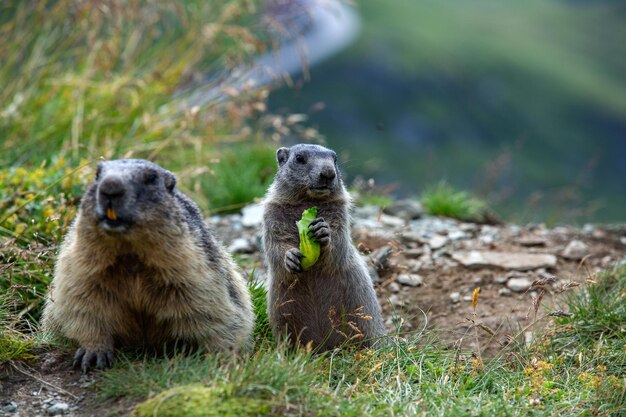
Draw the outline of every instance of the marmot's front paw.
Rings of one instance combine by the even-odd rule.
[[[90,367],[94,365],[98,369],[112,368],[114,356],[112,349],[103,349],[93,350],[81,347],[76,352],[74,357],[73,366],[75,368],[81,368],[83,373],[87,373]]]
[[[330,241],[330,228],[329,226],[322,217],[318,217],[310,224],[309,228],[309,232],[314,239],[322,246],[326,246]]]
[[[293,274],[297,274],[303,271],[301,264],[301,260],[303,256],[299,249],[295,248],[291,248],[286,252],[285,257],[285,267],[289,272]]]

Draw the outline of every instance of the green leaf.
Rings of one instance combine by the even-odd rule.
[[[303,256],[301,263],[302,267],[305,271],[310,269],[315,264],[319,257],[320,253],[320,244],[311,237],[309,235],[309,226],[317,217],[317,207],[312,207],[303,211],[301,219],[296,222],[298,229],[300,240],[300,251]]]

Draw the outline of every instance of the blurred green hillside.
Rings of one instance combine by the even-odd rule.
[[[620,2],[536,1],[422,1],[396,0],[389,2],[362,0],[357,3],[364,22],[360,41],[340,56],[312,69],[312,81],[297,90],[283,90],[271,96],[271,108],[309,112],[330,145],[343,151],[349,174],[363,174],[388,182],[398,182],[401,193],[416,194],[427,184],[444,178],[462,188],[468,188],[483,194],[509,219],[520,221],[578,222],[593,221],[623,221],[626,204],[626,23],[626,5]],[[326,103],[323,111],[314,110],[318,102]]]

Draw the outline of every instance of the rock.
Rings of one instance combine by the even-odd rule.
[[[374,284],[378,283],[380,279],[378,273],[376,269],[372,264],[370,257],[368,256],[361,255],[365,262],[368,272],[368,273],[373,284]]]
[[[509,278],[507,276],[499,275],[494,278],[494,282],[497,284],[503,285],[506,284]]]
[[[354,218],[365,219],[369,219],[377,217],[380,211],[378,206],[367,205],[369,206],[363,206],[355,207],[352,214]]]
[[[388,290],[393,293],[398,293],[400,290],[400,286],[395,282],[391,282],[387,287]]]
[[[52,405],[46,409],[46,412],[50,415],[61,415],[65,413],[65,412],[69,410],[69,405],[63,402],[59,402]]]
[[[506,284],[509,289],[515,292],[523,292],[527,290],[531,287],[532,283],[528,278],[522,277],[515,277],[517,278],[512,278],[508,280],[507,284]]]
[[[449,295],[451,302],[455,304],[460,302],[461,296],[459,292],[454,292]]]
[[[15,402],[11,402],[4,400],[6,401],[2,401],[2,406],[0,406],[0,413],[11,413],[16,411],[17,409],[17,405]]]
[[[448,233],[448,238],[453,241],[457,240],[466,239],[468,238],[468,235],[464,232],[460,230],[454,230]]]
[[[626,236],[622,236],[620,239],[620,243],[624,245],[626,245]]]
[[[426,240],[423,236],[422,234],[410,231],[402,231],[399,237],[405,243],[424,243]]]
[[[424,252],[425,251],[421,248],[414,248],[410,249],[407,249],[403,251],[404,256],[407,258],[419,258]]]
[[[401,219],[401,218],[384,214],[382,214],[379,218],[380,223],[386,226],[390,227],[394,227],[396,228],[401,227],[405,225],[405,220]]]
[[[399,297],[397,294],[392,294],[389,298],[389,303],[394,306],[400,306],[404,305],[404,303]]]
[[[423,282],[423,278],[419,275],[415,274],[402,274],[397,277],[397,282],[401,284],[410,286],[415,287],[421,286]]]
[[[512,296],[512,291],[507,288],[502,288],[498,290],[498,295],[504,297],[508,297]]]
[[[441,248],[446,244],[448,240],[446,237],[440,235],[436,235],[427,241],[429,242],[427,242],[431,249],[436,250]]]
[[[247,206],[242,209],[242,217],[241,222],[244,227],[258,227],[262,224],[263,218],[263,204],[253,204]]]
[[[377,271],[381,271],[387,269],[389,265],[388,261],[392,253],[392,248],[389,246],[383,246],[373,252],[370,256],[372,262]]]
[[[243,238],[235,238],[228,247],[228,251],[233,254],[244,254],[255,253],[256,249],[255,245],[247,239]]]
[[[519,238],[516,241],[519,245],[527,247],[540,246],[545,246],[547,242],[547,241],[544,237],[540,236],[532,235],[528,235]]]
[[[540,268],[552,268],[556,266],[556,257],[551,254],[545,254],[517,252],[476,251],[470,251],[468,252],[456,252],[452,254],[452,258],[463,265],[469,267],[480,267],[489,266],[522,271]]]
[[[402,199],[404,200],[399,200],[386,207],[384,207],[383,212],[387,214],[395,216],[401,218],[405,220],[410,220],[417,219],[421,217],[423,213],[423,209],[421,205],[418,201],[409,199]]]
[[[579,240],[572,240],[566,247],[562,252],[561,256],[567,259],[574,260],[579,260],[586,256],[589,252],[587,245],[583,242]]]

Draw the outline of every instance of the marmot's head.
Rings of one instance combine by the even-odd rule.
[[[85,196],[81,207],[83,214],[89,217],[102,229],[108,233],[123,233],[137,225],[151,225],[159,228],[164,220],[174,217],[170,211],[175,207],[172,201],[176,180],[174,174],[149,161],[137,159],[123,159],[103,162],[98,165],[96,175]]]
[[[303,194],[314,199],[325,199],[345,192],[337,164],[337,156],[335,152],[322,146],[306,144],[299,144],[288,148],[280,148],[277,152],[278,171],[276,175],[275,183],[280,189],[280,193],[295,196]]]

